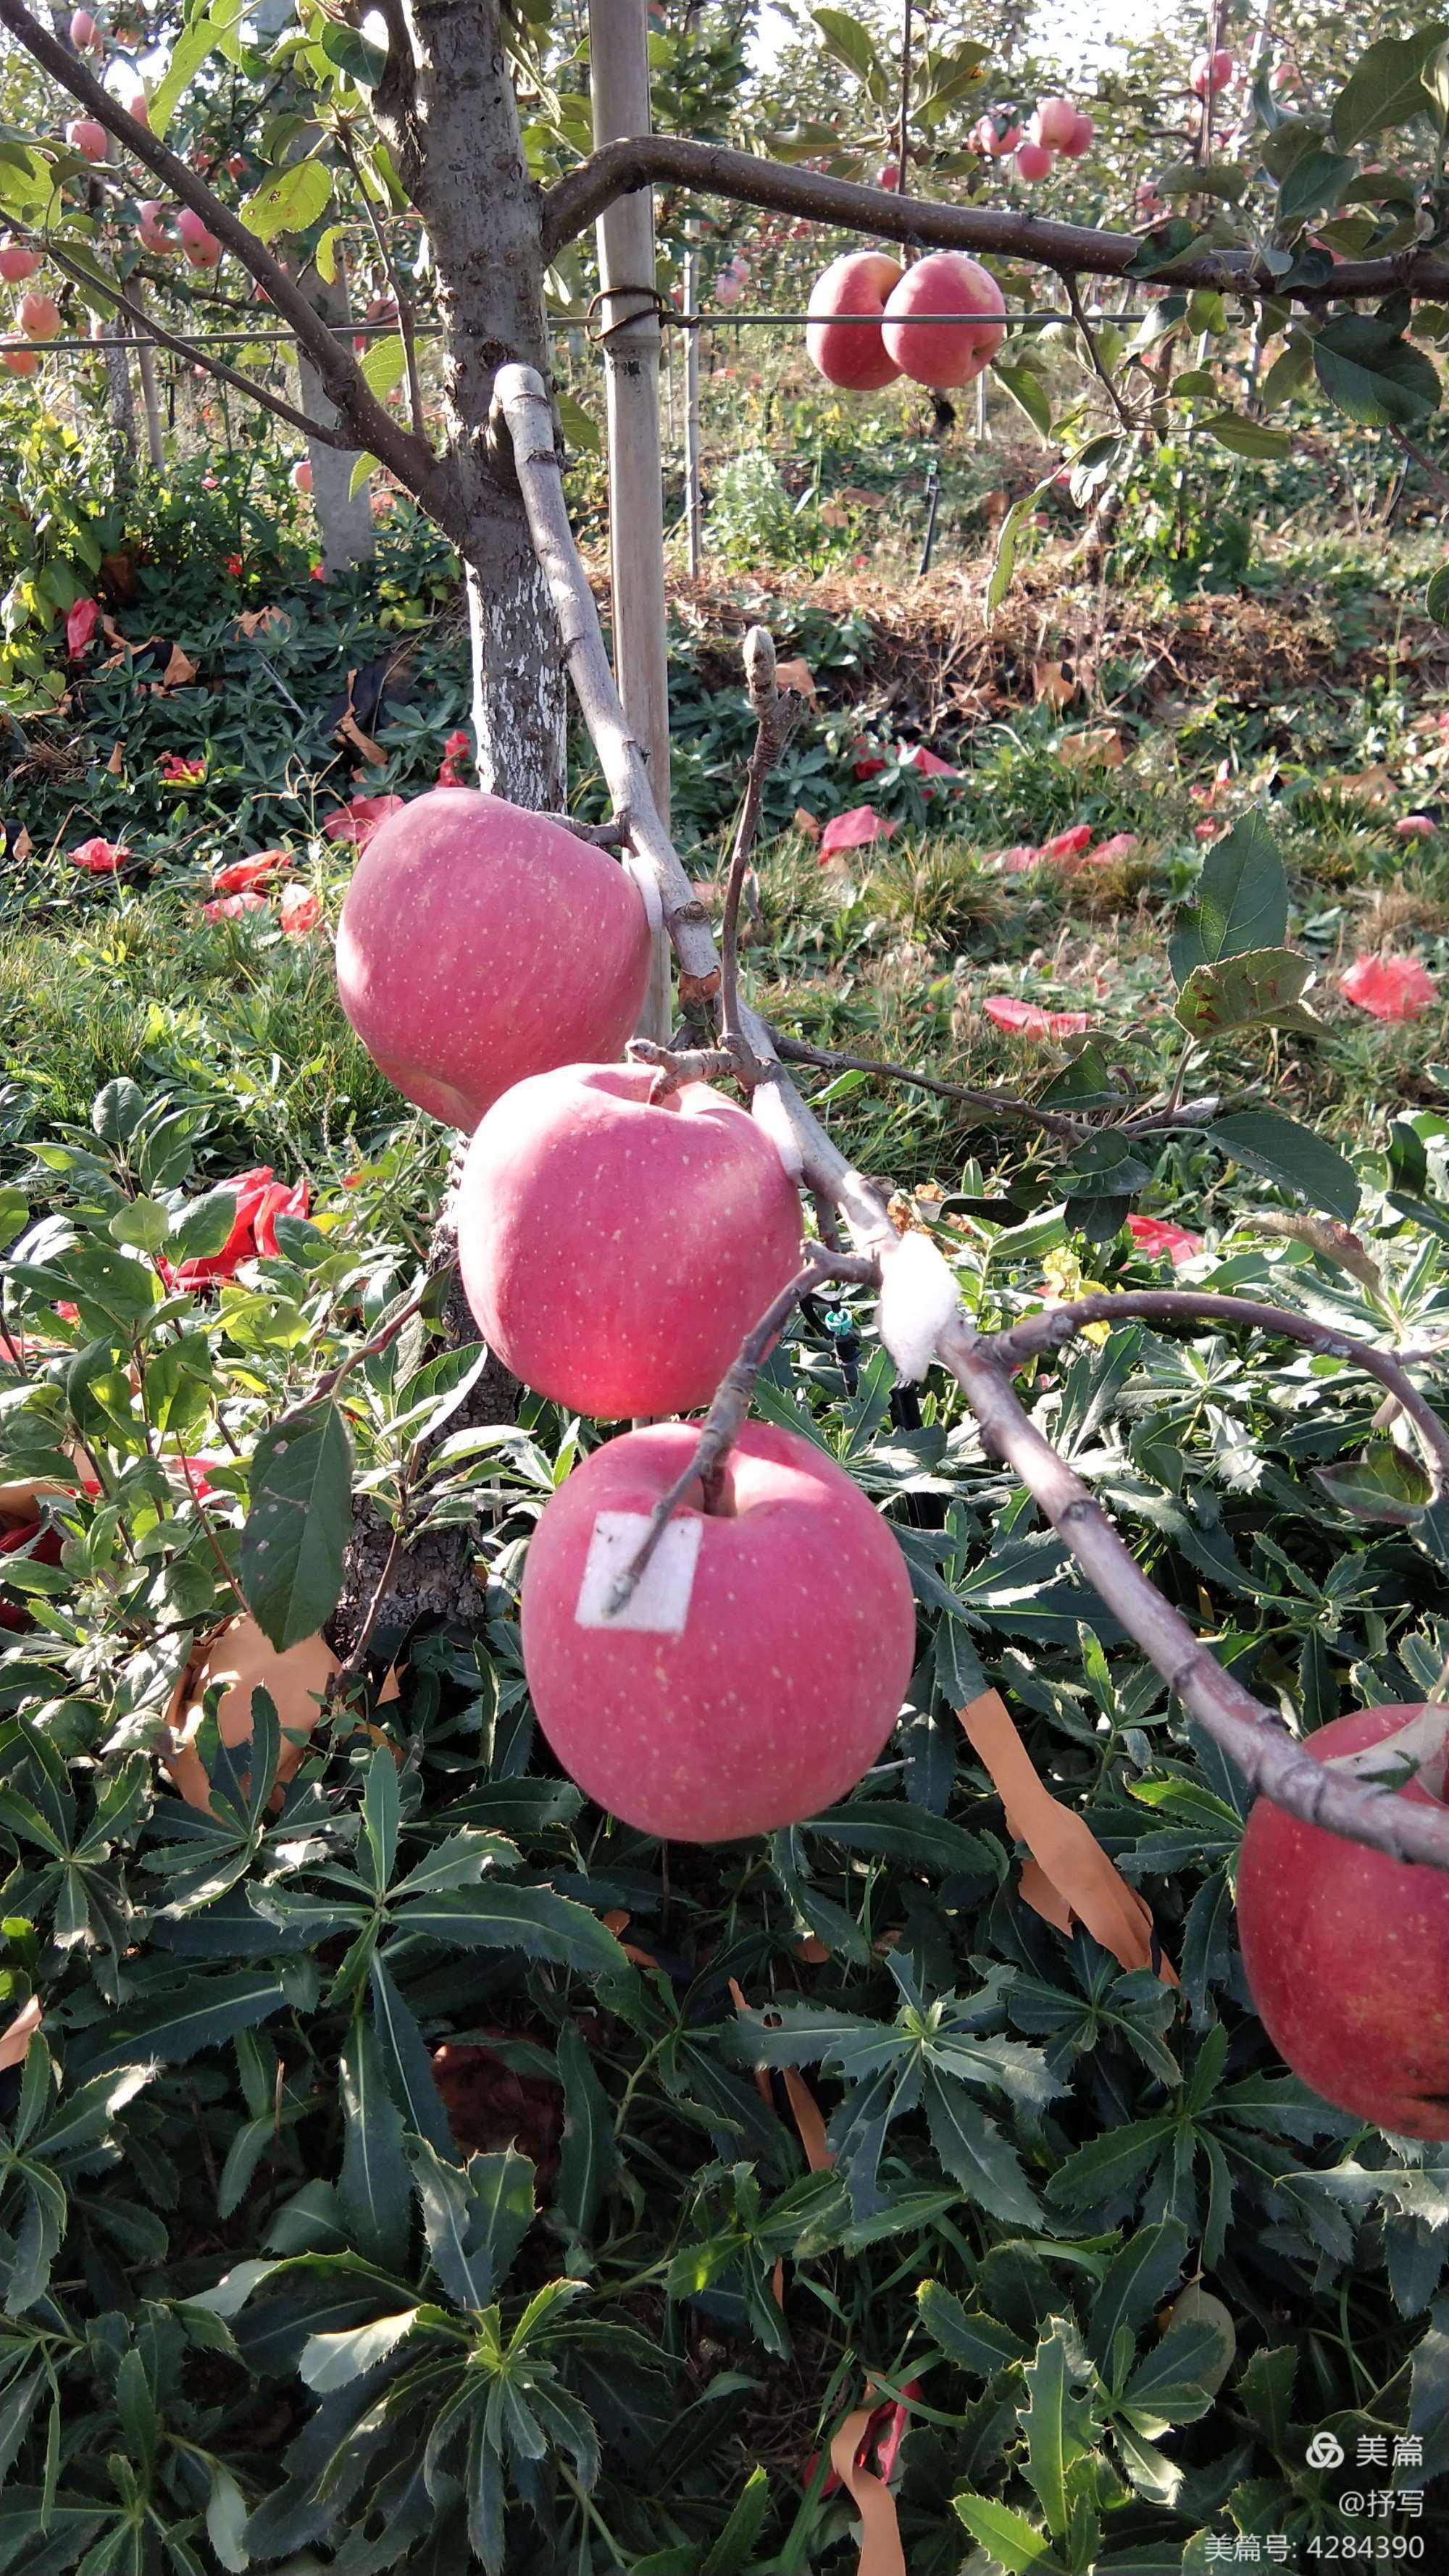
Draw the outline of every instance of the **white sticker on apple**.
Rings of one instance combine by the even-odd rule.
[[[585,1628],[607,1627],[679,1636],[687,1621],[704,1523],[697,1514],[675,1515],[668,1521],[648,1562],[623,1608],[611,1616],[608,1605],[616,1582],[641,1547],[651,1525],[647,1513],[604,1511],[595,1520],[574,1617],[576,1625]]]

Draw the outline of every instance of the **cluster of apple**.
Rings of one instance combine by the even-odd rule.
[[[1005,337],[1003,294],[995,279],[978,262],[950,250],[931,253],[905,269],[885,252],[843,253],[817,279],[809,297],[806,346],[814,365],[829,382],[851,391],[877,391],[902,374],[939,391],[961,388],[981,374]]]
[[[738,299],[749,279],[750,262],[743,252],[737,251],[717,274],[714,285],[715,300],[721,307],[730,308]]]
[[[707,1405],[752,1327],[801,1266],[798,1187],[763,1125],[708,1085],[693,1081],[656,1098],[652,1071],[616,1060],[643,1007],[652,947],[644,897],[620,865],[558,823],[465,788],[436,788],[395,811],[368,842],[346,896],[337,937],[338,991],[348,1018],[379,1067],[411,1101],[472,1135],[455,1204],[460,1263],[468,1299],[488,1347],[533,1390],[579,1413],[610,1420],[686,1413]],[[674,1513],[626,1601],[618,1593],[658,1505],[693,1458],[697,1431],[675,1419],[622,1433],[592,1452],[547,1504],[529,1547],[522,1591],[523,1660],[538,1718],[557,1757],[589,1795],[643,1832],[697,1842],[732,1839],[797,1822],[845,1795],[875,1761],[895,1722],[914,1661],[915,1623],[910,1583],[896,1538],[853,1483],[816,1444],[792,1432],[747,1424],[708,1493],[697,1486]]]
[[[1040,182],[1049,175],[1058,156],[1077,159],[1086,153],[1095,138],[1094,120],[1067,96],[1057,95],[1041,98],[1025,126],[1009,112],[981,117],[970,138],[982,153],[996,161],[1013,155],[1016,175],[1026,183]]]

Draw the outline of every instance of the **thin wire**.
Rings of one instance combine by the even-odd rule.
[[[833,329],[843,326],[879,327],[881,316],[865,314],[812,314],[805,312],[719,313],[669,311],[659,314],[660,321],[685,330],[737,330],[744,327],[828,324]],[[967,323],[992,323],[1012,328],[1073,321],[1071,313],[1042,307],[1030,312],[976,312],[909,315],[910,328]],[[82,350],[99,355],[106,349],[155,350],[160,344],[152,338],[115,338],[107,334],[104,340],[62,335],[48,340],[0,339],[0,355],[15,351],[32,351],[38,354]],[[201,349],[225,346],[295,345],[295,335],[287,331],[236,331],[188,335],[189,344]],[[334,334],[340,343],[350,338],[398,336],[395,324],[357,322],[338,327]],[[1145,313],[1089,314],[1087,320],[1106,323],[1141,322],[1150,317]],[[549,317],[560,327],[583,327],[585,317],[565,314]],[[442,325],[419,325],[417,338],[439,337]]]

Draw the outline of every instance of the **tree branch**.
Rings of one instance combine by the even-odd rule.
[[[811,1244],[802,1270],[780,1291],[745,1340],[712,1399],[691,1460],[653,1508],[646,1533],[633,1557],[617,1576],[609,1596],[606,1615],[614,1618],[627,1606],[656,1549],[668,1521],[696,1481],[703,1486],[706,1510],[716,1501],[723,1462],[747,1418],[759,1373],[796,1306],[827,1279],[865,1283],[878,1279],[878,1267],[872,1260],[840,1255],[823,1244]]]
[[[869,235],[1021,260],[1051,269],[1111,277],[1128,275],[1144,245],[1140,236],[1056,222],[1006,209],[932,203],[676,135],[650,135],[606,144],[543,193],[544,260],[551,261],[619,196],[654,183],[671,185]],[[1449,294],[1449,257],[1433,252],[1340,263],[1323,287],[1286,287],[1245,250],[1211,251],[1173,262],[1171,287],[1210,287],[1262,300],[1281,297],[1309,305],[1375,297],[1402,290],[1432,298]]]
[[[800,701],[777,687],[774,639],[763,626],[752,626],[744,637],[743,656],[748,694],[758,724],[748,765],[745,793],[728,870],[721,920],[722,978],[720,996],[721,1035],[726,1049],[741,1042],[738,1021],[738,916],[745,875],[757,833],[766,781],[782,754],[798,713]]]
[[[126,111],[98,79],[17,0],[0,0],[0,23],[40,66],[183,204],[189,206],[262,286],[307,352],[325,392],[353,431],[351,444],[375,454],[446,528],[454,517],[448,477],[429,448],[394,421],[370,389],[350,350],[334,335],[282,263],[193,170]]]
[[[145,336],[146,343],[159,345],[206,371],[274,414],[329,447],[345,448],[351,444],[333,429],[323,426],[260,383],[208,355],[205,347],[170,332],[121,290],[107,283],[104,291]],[[96,279],[71,262],[56,246],[46,243],[46,254],[52,263],[75,282],[95,290]]]
[[[1041,1353],[1062,1347],[1087,1325],[1103,1321],[1140,1320],[1169,1325],[1204,1321],[1292,1340],[1320,1354],[1356,1363],[1386,1388],[1421,1435],[1437,1502],[1449,1486],[1449,1430],[1397,1359],[1373,1345],[1267,1302],[1176,1289],[1105,1294],[1079,1299],[1032,1316],[991,1339],[992,1363],[1010,1375]]]
[[[1006,1460],[1043,1507],[1090,1581],[1187,1708],[1255,1788],[1307,1820],[1393,1856],[1449,1868],[1449,1812],[1387,1795],[1341,1777],[1293,1742],[1279,1719],[1229,1675],[1145,1576],[1086,1488],[1026,1416],[1008,1381],[1012,1341],[979,1335],[959,1306],[936,1340],[936,1357],[960,1382],[989,1452]],[[496,405],[511,441],[533,544],[553,597],[566,662],[617,813],[627,815],[636,865],[657,892],[683,975],[717,1001],[721,973],[708,922],[656,811],[643,759],[629,732],[609,665],[593,595],[569,525],[546,390],[536,370],[510,364],[496,378]],[[878,1188],[851,1166],[788,1081],[766,1024],[742,1005],[741,1029],[776,1100],[776,1142],[793,1153],[800,1185],[840,1212],[861,1257],[884,1275],[902,1245]],[[1101,1310],[1120,1318],[1142,1300],[1107,1298],[1056,1310],[1052,1320],[1063,1338]],[[1238,1301],[1221,1301],[1233,1314],[1253,1312]]]
[[[1130,435],[1134,435],[1139,425],[1133,418],[1101,356],[1100,350],[1083,306],[1076,275],[1070,271],[1063,271],[1061,280],[1074,320],[1085,346],[1089,364],[1102,385],[1123,427]]]

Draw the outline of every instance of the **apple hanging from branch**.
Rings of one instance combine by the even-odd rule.
[[[713,1484],[677,1509],[623,1611],[610,1614],[612,1589],[640,1543],[652,1511],[690,1460],[698,1435],[686,1424],[657,1425],[625,1434],[592,1453],[549,1501],[529,1545],[522,1587],[522,1648],[526,1675],[541,1727],[560,1763],[596,1802],[645,1833],[697,1843],[736,1839],[797,1823],[847,1795],[879,1755],[897,1718],[914,1662],[915,1624],[911,1586],[896,1538],[850,1478],[817,1444],[786,1430],[749,1422],[737,1436]]]
[[[1449,1874],[1355,1844],[1260,1797],[1248,1819],[1237,1877],[1238,1924],[1245,1973],[1259,2017],[1290,2069],[1325,2099],[1395,2134],[1449,2139]],[[1449,1806],[1446,1763],[1449,1711],[1420,1704],[1376,1706],[1339,1718],[1312,1735],[1305,1749],[1314,1757],[1413,1805]]]
[[[469,1302],[488,1346],[532,1389],[584,1413],[606,1419],[681,1411],[708,1404],[749,1329],[800,1264],[801,1213],[798,1195],[762,1125],[704,1082],[689,1082],[654,1100],[655,1073],[641,1065],[580,1064],[537,1075],[511,1089],[482,1120],[464,1165],[456,1207],[460,1265]]]
[[[468,788],[437,788],[413,800],[380,826],[359,862],[342,908],[336,951],[338,989],[344,1012],[376,1063],[402,1093],[438,1117],[469,1131],[513,1083],[558,1065],[617,1055],[639,1018],[649,973],[650,933],[643,897],[620,865],[555,822]]]

